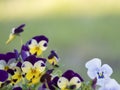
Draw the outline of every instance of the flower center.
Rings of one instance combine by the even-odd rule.
[[[36,70],[34,69],[31,70],[32,73],[36,73]]]
[[[4,69],[5,70],[7,71],[9,68],[8,66],[5,66]]]
[[[39,51],[40,49],[37,45],[35,48],[36,51]]]
[[[98,72],[97,75],[98,73],[98,78],[101,79],[105,78],[104,77],[104,72]]]

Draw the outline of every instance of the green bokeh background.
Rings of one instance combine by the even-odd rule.
[[[3,19],[1,17],[0,24],[0,53],[5,53],[9,51],[13,51],[14,47],[20,51],[21,46],[19,37],[17,38],[8,45],[5,44],[6,41],[12,28],[17,26],[25,22],[26,26],[24,31],[25,32],[21,34],[24,43],[36,35],[46,35],[49,39],[49,45],[47,51],[43,53],[46,58],[50,51],[51,50],[56,50],[59,55],[60,59],[60,63],[61,67],[60,68],[64,71],[68,69],[72,69],[77,72],[81,74],[86,81],[90,79],[88,78],[87,74],[87,71],[85,67],[85,64],[87,61],[97,57],[101,59],[103,64],[109,64],[113,69],[112,79],[113,78],[115,78],[120,84],[120,69],[119,71],[120,65],[120,15],[115,13],[110,13],[99,15],[95,15],[91,16],[84,14],[86,15],[75,15],[69,16],[69,14],[60,14],[59,16],[59,9],[57,13],[58,14],[51,15],[49,18],[49,14],[44,17],[42,17],[38,15],[33,17],[37,17],[35,18],[27,18],[27,14],[23,19],[23,17],[17,17],[10,19],[12,18],[7,17]],[[6,3],[8,1],[6,0],[5,0]],[[4,1],[0,1],[3,2],[5,2]],[[27,19],[25,19],[26,16]]]

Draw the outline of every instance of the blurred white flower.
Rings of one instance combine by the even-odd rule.
[[[99,88],[99,90],[120,90],[120,86],[115,79],[109,79],[104,85]]]
[[[99,58],[95,58],[91,60],[86,63],[86,65],[85,65],[88,70],[87,72],[88,76],[92,79],[97,78],[97,82],[96,85],[98,85],[103,86],[106,82],[110,80],[110,77],[113,72],[112,68],[107,64],[105,64],[101,65],[101,60]]]

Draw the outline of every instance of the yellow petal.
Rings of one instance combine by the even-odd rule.
[[[15,40],[13,39],[17,36],[13,34],[10,34],[9,38],[6,42],[6,44],[8,44],[13,40]]]
[[[58,62],[55,57],[51,59],[48,59],[48,61],[50,64],[57,65]]]
[[[21,73],[17,72],[12,76],[13,81],[15,78],[17,81],[13,83],[18,83],[22,80],[22,76]]]

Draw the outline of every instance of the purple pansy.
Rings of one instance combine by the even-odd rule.
[[[49,41],[47,37],[43,35],[39,35],[41,36],[36,36],[34,37],[26,43],[26,45],[29,49],[29,51],[31,55],[35,55],[38,56],[42,54],[42,52],[46,50],[48,45],[48,41]]]
[[[59,58],[56,52],[57,51],[52,50],[49,56],[48,57],[48,62],[52,65],[57,66],[55,67],[60,67],[58,66]]]
[[[72,70],[68,70],[64,73],[63,74],[59,79],[57,83],[58,87],[61,89],[70,89],[74,90],[80,88],[82,82],[84,81],[82,77],[77,73],[76,73]]]

